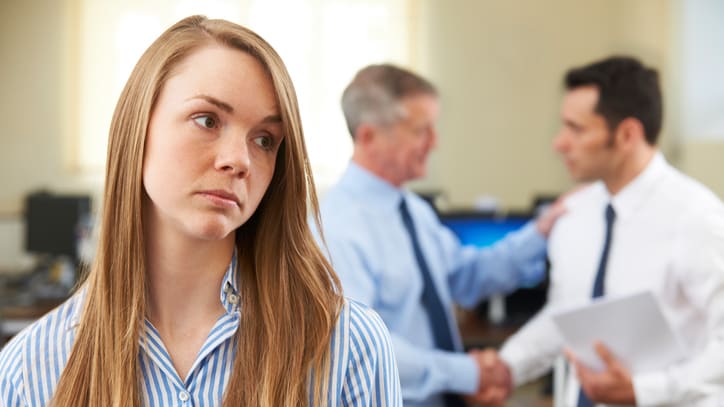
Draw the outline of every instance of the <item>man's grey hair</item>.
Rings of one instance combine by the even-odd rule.
[[[428,95],[437,96],[437,90],[428,80],[408,70],[390,64],[369,65],[358,72],[343,93],[341,102],[348,129],[353,138],[358,127],[363,124],[368,124],[378,126],[385,126],[393,124],[405,115],[405,112],[400,104],[401,100],[407,97],[419,95]]]

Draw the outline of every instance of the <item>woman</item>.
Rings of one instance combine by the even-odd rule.
[[[337,278],[315,244],[306,222],[308,203],[316,214],[317,203],[305,148],[294,89],[281,59],[263,39],[236,24],[194,16],[181,21],[162,34],[141,57],[119,99],[110,130],[105,192],[98,251],[86,280],[77,294],[16,337],[0,354],[0,406],[167,406],[171,405],[198,406],[401,405],[396,367],[385,328],[376,315],[360,305],[347,302],[340,296]]]

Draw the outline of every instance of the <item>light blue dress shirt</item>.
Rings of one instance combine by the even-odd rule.
[[[352,162],[338,184],[326,193],[321,205],[322,225],[330,259],[342,282],[345,295],[370,306],[378,312],[390,331],[400,372],[403,397],[406,406],[442,406],[441,393],[475,393],[479,381],[477,365],[466,354],[435,350],[429,321],[421,302],[423,281],[416,262],[412,245],[399,212],[401,198],[406,200],[419,237],[420,244],[450,321],[454,321],[454,302],[466,308],[472,307],[491,294],[510,292],[522,285],[533,285],[545,276],[545,240],[531,223],[492,247],[484,249],[462,246],[453,233],[441,224],[429,204],[410,192],[393,186]],[[463,350],[459,333],[456,328],[453,336],[458,349]]]
[[[147,320],[144,327],[147,340],[140,342],[139,360],[142,377],[142,401],[144,406],[220,406],[230,376],[235,355],[234,338],[239,325],[237,278],[230,264],[220,291],[220,300],[226,311],[219,319],[209,334],[186,379],[179,377],[156,329]],[[387,330],[377,314],[367,307],[353,301],[345,301],[330,343],[331,357],[329,376],[329,406],[402,406],[398,373]],[[71,351],[84,296],[80,292],[16,336],[0,353],[0,407],[43,406],[48,404]]]

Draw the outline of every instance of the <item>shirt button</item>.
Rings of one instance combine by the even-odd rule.
[[[230,294],[228,297],[228,301],[232,304],[236,305],[238,303],[239,299],[239,297],[238,296],[234,294]]]
[[[183,402],[184,402],[188,401],[189,397],[189,396],[188,392],[184,391],[183,391],[179,393],[179,399]]]

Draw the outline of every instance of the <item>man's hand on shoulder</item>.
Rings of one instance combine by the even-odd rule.
[[[567,198],[581,189],[589,185],[590,184],[579,184],[560,196],[551,204],[542,211],[538,216],[535,223],[537,229],[540,234],[547,238],[556,222],[567,210],[565,203]]]

